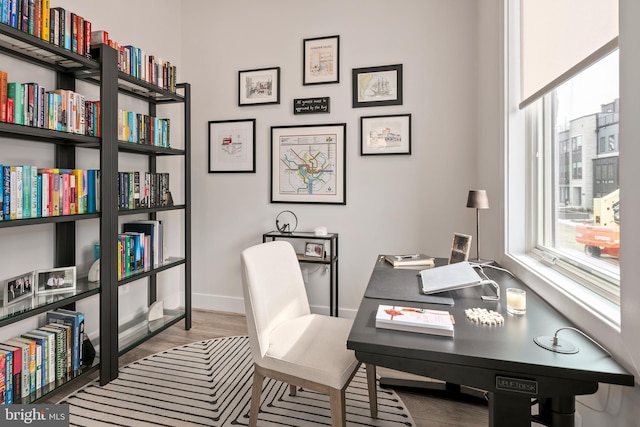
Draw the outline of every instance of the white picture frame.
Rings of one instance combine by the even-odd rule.
[[[46,294],[70,292],[75,291],[76,287],[76,266],[64,267],[39,270],[36,273],[36,294]]]
[[[311,258],[324,258],[324,243],[320,242],[305,242],[305,249],[304,256]]]
[[[35,272],[31,271],[5,280],[2,282],[3,292],[3,302],[2,306],[9,306],[33,297],[36,286],[35,281]]]

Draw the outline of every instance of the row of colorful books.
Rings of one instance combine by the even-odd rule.
[[[66,215],[93,213],[100,211],[100,171],[93,169],[88,170],[80,169],[42,168],[29,165],[7,166],[0,165],[2,172],[0,179],[2,194],[0,201],[1,213],[0,220],[11,220]]]
[[[125,277],[131,273],[142,270],[147,270],[153,266],[157,266],[164,260],[163,241],[163,224],[162,220],[141,220],[122,224],[122,232],[118,236],[118,279]]]
[[[0,342],[0,404],[18,403],[21,399],[30,395],[49,383],[67,378],[71,373],[80,369],[84,363],[84,314],[79,312],[61,309],[46,312],[46,325],[15,337]]]
[[[122,141],[169,148],[170,146],[170,119],[164,119],[130,111],[119,109],[118,113],[118,139]]]
[[[46,90],[44,86],[34,82],[26,83],[8,82],[8,73],[0,69],[0,121],[41,128],[92,136],[100,136],[100,101],[87,101],[85,95],[69,90],[58,89],[54,90]]]
[[[154,173],[138,171],[132,172],[118,172],[118,206],[120,210],[143,208],[159,207],[172,205],[172,201],[169,188],[169,173]]]
[[[176,77],[176,67],[169,62],[155,56],[148,54],[140,48],[132,45],[122,45],[109,39],[108,32],[104,30],[93,31],[92,22],[77,14],[61,7],[50,7],[50,0],[0,0],[0,23],[13,27],[50,43],[86,57],[91,57],[91,47],[103,43],[119,51],[118,64],[119,70],[145,81],[171,91],[175,93]]]

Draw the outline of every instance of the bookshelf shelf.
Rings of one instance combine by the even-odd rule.
[[[182,310],[165,310],[163,318],[149,322],[145,313],[135,317],[134,319],[120,326],[118,333],[120,337],[119,343],[120,347],[119,354],[123,354],[170,327],[179,321],[185,319],[187,314]]]
[[[75,309],[75,303],[93,297],[99,300],[99,312],[86,314],[99,324],[99,339],[100,358],[96,357],[92,364],[72,373],[65,379],[48,384],[16,403],[36,403],[49,393],[98,370],[101,384],[106,384],[118,376],[119,360],[120,355],[179,321],[184,320],[186,330],[191,329],[191,272],[190,139],[191,133],[190,84],[184,83],[178,84],[173,92],[118,71],[118,55],[116,50],[106,45],[100,45],[91,49],[91,56],[82,56],[0,22],[0,53],[30,65],[44,68],[55,74],[56,88],[75,91],[76,82],[80,80],[98,86],[101,106],[100,138],[10,123],[0,122],[0,151],[5,144],[4,140],[26,141],[24,150],[35,149],[38,143],[53,145],[50,167],[72,169],[76,167],[77,148],[90,148],[99,153],[101,211],[96,213],[45,217],[0,221],[0,229],[51,224],[35,231],[54,234],[52,253],[53,267],[76,266],[77,239],[75,226],[78,221],[96,219],[101,251],[100,266],[100,282],[92,283],[85,277],[78,277],[75,290],[62,294],[43,294],[0,308],[0,329],[59,308]],[[117,267],[117,236],[119,232],[119,217],[129,215],[142,215],[149,220],[157,220],[157,214],[166,211],[184,211],[183,222],[184,255],[170,258],[146,271],[137,271],[118,281]],[[184,162],[181,180],[185,185],[180,192],[184,198],[181,204],[119,211],[117,204],[118,157],[120,153],[133,153],[144,157],[145,168],[150,172],[157,172],[156,158],[171,156],[182,157]],[[121,95],[143,100],[147,103],[149,116],[156,116],[156,106],[170,103],[181,104],[183,109],[183,148],[167,148],[118,141],[118,103]],[[146,322],[146,311],[124,325],[120,325],[118,286],[144,279],[148,288],[148,306],[157,299],[157,274],[175,268],[183,277],[184,307],[180,310],[165,310],[164,318],[154,322]],[[13,82],[22,79],[16,73]],[[12,161],[0,158],[0,163]],[[14,232],[3,231],[13,236]]]

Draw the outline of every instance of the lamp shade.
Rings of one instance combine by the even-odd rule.
[[[487,194],[486,190],[470,190],[468,195],[467,206],[468,208],[485,209],[489,209],[489,203]]]

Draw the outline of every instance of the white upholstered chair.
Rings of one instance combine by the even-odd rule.
[[[331,408],[332,426],[346,426],[345,391],[360,365],[353,352],[345,347],[352,320],[311,313],[300,267],[293,246],[288,241],[273,241],[247,248],[242,252],[241,261],[244,297],[250,346],[254,365],[254,373],[249,426],[256,427],[261,397],[261,392],[264,378],[269,377],[289,384],[291,394],[295,395],[297,386],[328,394]],[[375,378],[375,366],[366,364],[371,416],[377,418],[377,398]]]

